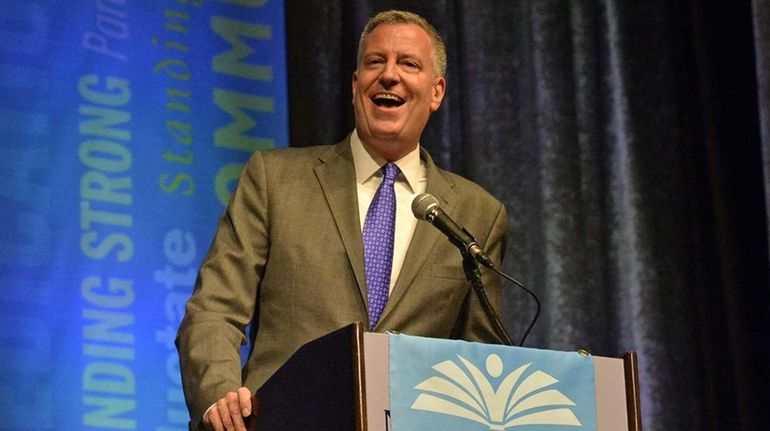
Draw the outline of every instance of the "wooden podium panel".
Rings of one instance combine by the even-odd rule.
[[[364,414],[364,381],[362,371],[363,362],[362,325],[356,324],[338,330],[302,346],[252,397],[255,412],[246,420],[248,430],[283,431],[311,430],[326,431],[362,431],[366,429]]]

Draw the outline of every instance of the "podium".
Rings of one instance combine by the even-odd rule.
[[[310,342],[299,349],[253,396],[253,415],[247,419],[248,430],[291,431],[306,429],[326,431],[389,431],[389,351],[388,334],[366,333],[361,323],[355,323]],[[637,358],[633,351],[618,358],[591,356],[594,368],[596,395],[596,425],[598,431],[642,431],[641,423]]]

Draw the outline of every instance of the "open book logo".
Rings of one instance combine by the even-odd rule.
[[[459,362],[449,360],[438,363],[432,367],[438,374],[423,381],[414,387],[420,394],[410,408],[454,416],[478,422],[487,426],[492,430],[502,430],[518,426],[531,425],[582,426],[572,409],[576,404],[558,390],[552,387],[559,381],[543,371],[537,370],[527,372],[531,362],[519,367],[503,377],[495,389],[487,376],[497,379],[503,374],[503,362],[497,354],[490,354],[486,360],[486,375],[475,365],[458,354]]]

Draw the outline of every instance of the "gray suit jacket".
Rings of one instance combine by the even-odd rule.
[[[348,139],[336,145],[286,149],[255,153],[244,168],[238,186],[218,226],[215,238],[200,270],[195,289],[176,337],[185,394],[193,425],[198,423],[205,410],[224,394],[243,385],[254,391],[303,344],[355,321],[367,322],[367,301],[362,244],[353,161]],[[438,230],[426,223],[418,223],[397,281],[375,331],[389,331],[422,336],[495,342],[499,341],[464,276],[460,253]],[[444,211],[475,235],[492,259],[500,265],[507,235],[507,212],[502,204],[476,184],[438,168],[424,150],[421,155],[427,166],[427,192],[437,197]],[[500,310],[500,279],[484,269],[483,279],[491,301]],[[247,362],[241,371],[240,346],[247,341],[244,330],[251,323],[251,351]]]

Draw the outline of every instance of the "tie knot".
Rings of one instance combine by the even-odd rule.
[[[400,172],[400,170],[396,164],[392,162],[385,164],[382,169],[385,180],[394,181]]]

